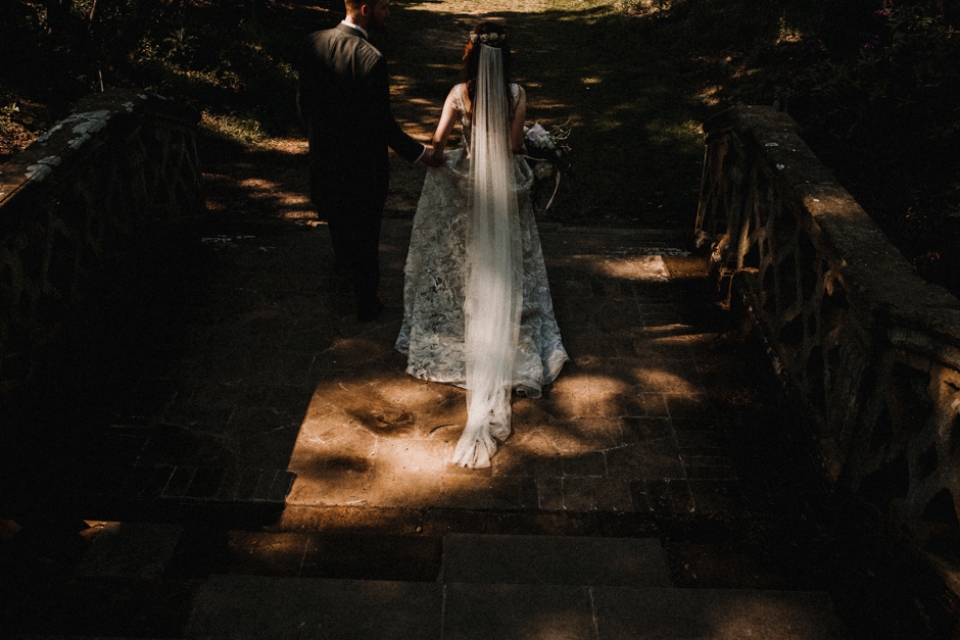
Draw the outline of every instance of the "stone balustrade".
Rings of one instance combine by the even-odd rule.
[[[797,125],[787,115],[765,107],[739,106],[717,115],[705,125],[707,140],[702,187],[696,225],[700,246],[709,247],[721,293],[729,302],[743,305],[764,338],[776,370],[805,408],[815,433],[827,478],[877,508],[882,517],[928,549],[960,540],[957,515],[960,510],[960,301],[943,289],[923,281],[848,192],[826,170],[799,136]]]
[[[194,110],[161,97],[128,90],[113,90],[90,95],[77,104],[72,114],[0,167],[0,401],[9,398],[12,392],[35,373],[39,355],[60,333],[66,315],[95,281],[96,275],[137,236],[197,216],[203,209],[196,145],[199,114]]]

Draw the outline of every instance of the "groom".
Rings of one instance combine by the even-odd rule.
[[[389,185],[388,146],[409,162],[421,161],[436,167],[431,149],[418,142],[402,131],[390,110],[387,65],[382,54],[368,40],[369,30],[384,27],[389,13],[389,0],[345,0],[346,17],[337,27],[310,34],[299,72],[298,106],[309,138],[311,198],[321,219],[327,219],[334,251],[337,275],[349,277],[353,284],[358,322],[366,322],[377,318],[384,307],[379,292],[379,261],[378,252],[382,212]]]

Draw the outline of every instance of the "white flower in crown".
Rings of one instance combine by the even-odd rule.
[[[482,34],[470,33],[470,41],[474,43],[480,42],[485,44],[489,43],[493,44],[501,41],[505,41],[507,37],[506,34],[502,34],[497,32],[491,32]]]

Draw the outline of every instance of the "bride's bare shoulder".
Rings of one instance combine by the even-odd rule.
[[[465,83],[460,83],[452,87],[448,95],[448,99],[452,102],[457,111],[463,112],[467,110],[467,105],[469,105],[469,97],[465,89]]]

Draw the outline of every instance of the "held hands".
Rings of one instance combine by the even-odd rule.
[[[421,160],[429,166],[435,168],[441,166],[444,161],[444,153],[442,148],[431,147],[427,146]]]

